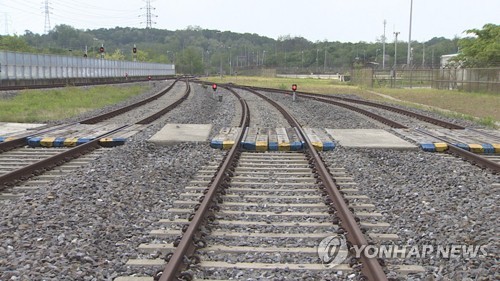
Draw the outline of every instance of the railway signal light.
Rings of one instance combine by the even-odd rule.
[[[295,102],[296,100],[296,96],[297,84],[293,84],[292,87],[293,94],[292,97],[292,101]]]
[[[213,91],[216,91],[217,89],[217,84],[214,83],[212,86]]]
[[[99,51],[100,53],[104,53],[105,50],[103,46],[102,45],[99,49]]]
[[[136,47],[132,47],[134,48],[132,49],[134,54],[138,53],[137,52],[137,48]]]

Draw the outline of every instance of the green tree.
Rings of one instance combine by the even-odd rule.
[[[34,50],[28,44],[24,38],[16,36],[0,36],[0,50],[9,50],[19,52],[31,52]]]
[[[467,67],[495,67],[500,66],[500,25],[490,24],[485,24],[481,30],[477,29],[471,29],[466,31],[467,34],[473,34],[476,36],[464,38],[459,41],[460,53],[454,60],[460,62]]]
[[[115,49],[115,50],[112,54],[108,55],[106,55],[106,59],[115,60],[125,60],[125,56],[120,49]]]
[[[186,74],[203,74],[203,67],[201,55],[201,50],[197,48],[193,47],[187,47],[184,51],[180,53],[177,63],[179,72]]]

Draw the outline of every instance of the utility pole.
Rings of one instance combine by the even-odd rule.
[[[425,66],[425,42],[422,43],[423,49],[422,64],[422,68],[426,67]]]
[[[327,57],[327,49],[325,46],[324,64],[324,73],[326,73],[326,69]]]
[[[431,51],[432,49],[431,62],[431,68],[434,68],[434,47],[432,47]]]
[[[413,0],[410,0],[410,13],[409,30],[409,38],[408,43],[407,60],[407,65],[410,66],[411,62],[411,40],[412,22],[412,12]]]
[[[301,58],[301,62],[302,72],[304,69],[304,51],[301,51],[301,56],[302,54]]]
[[[395,38],[394,59],[394,63],[393,68],[391,71],[391,87],[395,87],[397,80],[396,82],[397,74],[396,76],[397,64],[397,39],[400,32],[394,32]]]
[[[50,6],[50,2],[47,0],[45,0],[44,3],[44,9],[45,19],[44,32],[47,33],[51,30],[50,19],[49,14],[50,16],[50,9],[52,9]]]
[[[317,49],[316,63],[317,67],[317,72],[319,72],[319,62],[318,61],[319,49]]]
[[[383,49],[382,66],[383,71],[385,68],[385,51],[386,35],[386,22],[385,18],[383,22],[384,26],[384,31],[382,40],[383,44]]]
[[[398,35],[401,33],[399,32],[394,32],[395,38],[395,45],[394,60],[394,69],[396,69],[397,63],[397,49]]]
[[[229,52],[229,74],[231,77],[232,73],[232,65],[231,52],[231,48],[232,47],[228,46]]]

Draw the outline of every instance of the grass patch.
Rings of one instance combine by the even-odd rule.
[[[219,75],[215,77],[209,77],[202,80],[218,83],[232,83],[236,84],[279,89],[291,91],[292,84],[297,84],[299,91],[327,94],[353,94],[364,90],[359,89],[357,86],[352,86],[333,80],[305,78],[306,79],[286,78],[256,77],[240,76],[237,77],[233,76],[226,76],[221,79]]]
[[[54,120],[59,120],[78,115],[84,112],[120,102],[131,97],[142,93],[146,90],[147,86],[142,86],[137,85],[130,87],[103,86],[83,87],[70,87],[47,90],[25,90],[11,98],[5,99],[0,99],[0,122],[18,122],[22,123],[31,122],[44,122]]]
[[[495,120],[500,122],[500,95],[491,93],[472,93],[456,91],[431,89],[397,89],[381,88],[375,90],[378,92],[402,100],[426,105],[457,112],[467,115],[470,115],[481,119],[490,120],[488,123]]]

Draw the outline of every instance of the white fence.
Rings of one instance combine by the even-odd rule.
[[[0,51],[0,80],[20,80],[43,79],[85,78],[102,78],[113,77],[164,76],[175,75],[175,65],[171,64],[148,63],[142,62],[120,61],[66,56],[35,54]]]

